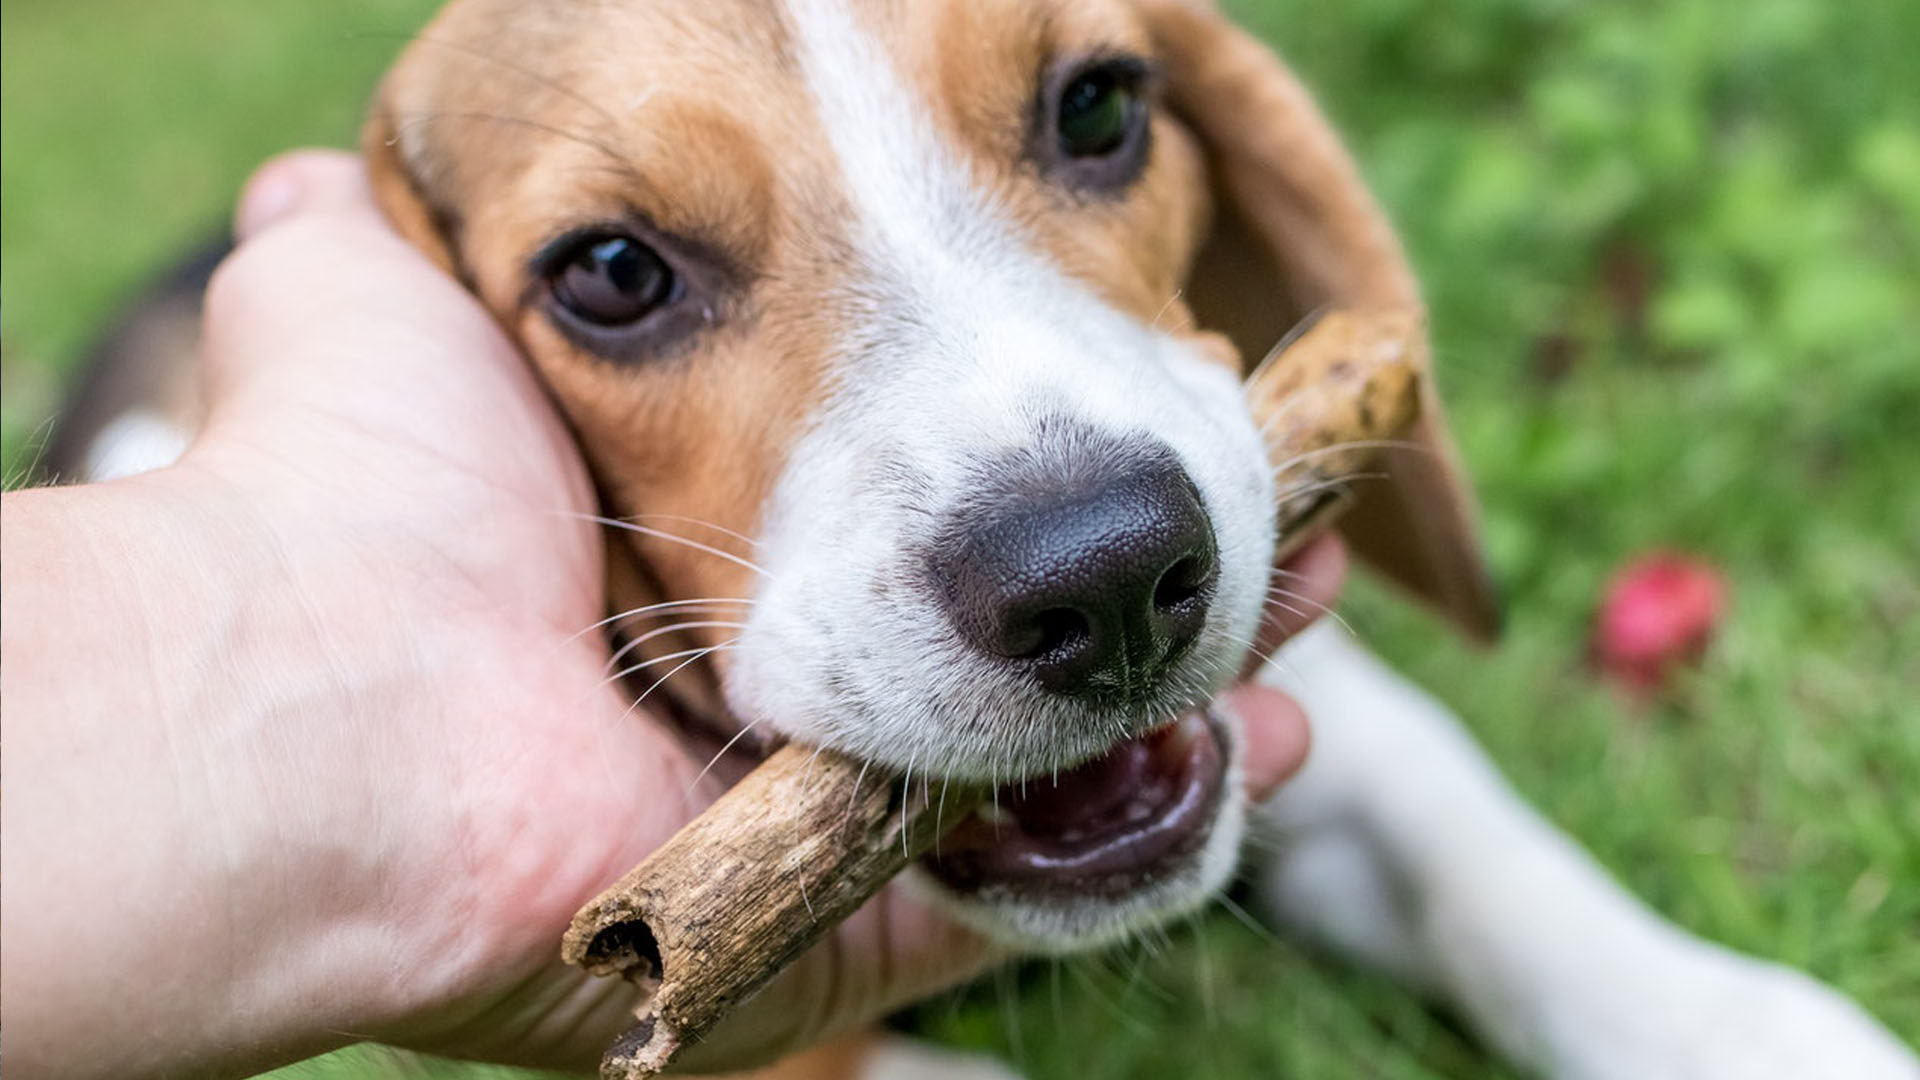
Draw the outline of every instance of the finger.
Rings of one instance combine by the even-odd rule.
[[[276,224],[302,213],[332,211],[355,213],[375,210],[363,165],[357,155],[335,150],[308,149],[288,152],[272,159],[255,172],[244,186],[236,209],[235,236],[243,243]]]
[[[1287,639],[1330,611],[1343,583],[1348,563],[1345,545],[1335,536],[1329,535],[1316,540],[1275,571],[1271,579],[1263,621],[1257,630],[1241,675],[1242,679],[1251,677],[1266,657]]]
[[[547,445],[559,429],[513,404],[543,400],[526,366],[487,311],[455,281],[392,230],[373,201],[360,159],[342,153],[307,151],[287,155],[265,166],[247,187],[236,218],[243,241],[217,272],[206,296],[202,350],[210,431],[240,417],[256,432],[284,430],[288,416],[319,406],[370,431],[433,445],[459,433],[438,430],[509,408],[502,421],[532,420],[526,431],[493,433],[501,441],[514,433]]]
[[[244,188],[235,220],[241,243],[215,273],[206,297],[205,344],[210,394],[214,399],[248,376],[266,373],[321,375],[338,382],[343,372],[367,363],[390,377],[390,360],[405,357],[408,350],[392,348],[393,326],[429,326],[444,319],[446,332],[456,337],[490,321],[461,289],[390,229],[375,203],[360,158],[340,152],[311,150],[288,153],[264,165]],[[312,354],[323,349],[328,355],[318,363]]]
[[[1243,782],[1250,798],[1256,802],[1264,801],[1300,768],[1307,756],[1311,741],[1308,720],[1302,708],[1287,694],[1269,687],[1248,683],[1220,697],[1218,705],[1239,716],[1241,724]]]

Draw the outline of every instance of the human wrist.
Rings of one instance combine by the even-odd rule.
[[[337,1015],[336,1001],[366,1002],[366,986],[341,994],[351,976],[353,901],[376,869],[367,851],[322,849],[317,801],[258,788],[260,754],[300,753],[298,726],[270,738],[281,718],[336,690],[322,650],[287,647],[299,634],[300,607],[268,539],[215,478],[185,466],[109,485],[12,493],[6,497],[5,658],[9,779],[4,791],[10,838],[6,894],[10,1065],[46,1075],[134,1075],[167,1069],[229,1075],[319,1048],[308,1033],[332,1026],[349,1029],[363,1017]],[[234,1048],[228,1057],[208,1059],[208,1047]]]

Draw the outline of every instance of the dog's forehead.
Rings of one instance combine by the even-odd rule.
[[[1128,4],[1051,5],[1030,0],[954,0],[906,4],[874,0],[672,0],[584,5],[462,0],[443,12],[390,80],[386,92],[407,158],[428,184],[470,220],[471,257],[481,267],[518,267],[537,233],[637,209],[667,231],[701,237],[751,263],[779,231],[844,233],[864,213],[953,217],[953,208],[924,205],[938,194],[925,181],[935,176],[982,191],[1008,186],[1008,166],[1020,159],[1038,71],[1052,53],[1145,49],[1145,40]]]
[[[1153,41],[1137,8],[1122,0],[939,0],[924,4],[879,0],[785,0],[794,57],[833,157],[834,178],[852,203],[847,222],[853,247],[882,281],[936,283],[942,266],[965,276],[1004,269],[1035,255],[1125,312],[1149,319],[1166,305],[1208,210],[1200,160],[1183,132],[1160,119],[1154,122],[1155,151],[1143,175],[1117,198],[1089,200],[1043,176],[1037,143],[1048,136],[1046,91],[1075,66],[1108,57],[1154,55]]]
[[[764,231],[763,214],[776,201],[767,186],[776,175],[800,178],[815,170],[820,132],[793,59],[785,21],[776,5],[745,0],[658,0],[592,4],[506,0],[455,0],[422,32],[386,79],[381,93],[399,151],[421,188],[457,218],[465,253],[484,279],[519,271],[539,234],[640,211],[666,230],[750,243]]]

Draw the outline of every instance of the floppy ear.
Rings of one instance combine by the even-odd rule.
[[[1164,67],[1169,106],[1200,143],[1215,191],[1216,219],[1188,280],[1186,298],[1202,326],[1227,333],[1249,363],[1255,363],[1302,319],[1323,308],[1404,308],[1420,304],[1418,287],[1396,237],[1339,141],[1304,89],[1267,48],[1226,20],[1205,0],[1140,0]],[[1478,543],[1477,510],[1429,372],[1423,378],[1422,416],[1408,437],[1413,445],[1384,452],[1385,480],[1356,484],[1357,502],[1340,527],[1358,555],[1435,607],[1475,638],[1490,640],[1498,633],[1499,611]]]
[[[423,178],[414,159],[418,151],[407,142],[388,98],[387,86],[383,86],[375,100],[361,134],[361,146],[375,202],[401,236],[430,257],[443,270],[466,283],[454,250],[453,221],[425,191]]]

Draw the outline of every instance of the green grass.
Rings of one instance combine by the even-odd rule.
[[[1521,790],[1641,895],[1689,929],[1803,967],[1853,993],[1909,1040],[1920,1036],[1920,450],[1920,65],[1920,7],[1904,0],[1623,0],[1602,5],[1564,0],[1275,0],[1239,6],[1297,65],[1343,127],[1413,250],[1431,298],[1444,383],[1485,502],[1493,556],[1511,602],[1510,634],[1499,652],[1475,654],[1373,587],[1356,586],[1347,613],[1395,662],[1458,708]],[[371,81],[429,3],[98,0],[85,6],[14,0],[4,8],[4,431],[11,475],[50,405],[53,379],[128,287],[219,220],[247,167],[271,150],[308,140],[346,144]],[[1379,980],[1304,955],[1221,916],[1173,933],[1171,945],[1013,975],[916,1013],[922,1031],[1017,1059],[1035,1078],[1501,1075],[1457,1028]],[[1732,580],[1733,612],[1704,668],[1669,705],[1636,713],[1590,682],[1580,662],[1595,596],[1612,567],[1649,547],[1684,547],[1718,562]],[[302,1067],[312,1077],[393,1073],[396,1067],[365,1053]]]

